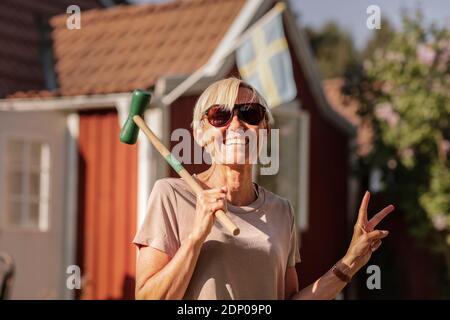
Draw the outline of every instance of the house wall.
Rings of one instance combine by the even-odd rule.
[[[134,299],[135,252],[132,240],[136,231],[137,167],[137,145],[131,146],[120,143],[119,136],[120,131],[117,113],[114,109],[106,111],[80,112],[79,129],[79,211],[78,226],[77,259],[83,275],[83,288],[77,297],[84,299]]]
[[[20,0],[2,0],[0,3],[0,41],[3,45],[0,46],[0,98],[17,91],[38,90],[50,89],[46,86],[45,79],[45,74],[43,62],[43,50],[45,47],[44,35],[40,29],[38,20],[47,21],[51,16],[59,14],[65,14],[68,6],[75,4],[79,6],[82,11],[94,8],[102,7],[101,2],[96,0],[42,0],[38,1]]]
[[[193,114],[194,107],[198,97],[197,95],[189,96],[181,97],[174,102],[170,107],[170,133],[175,132],[173,131],[180,128],[184,128],[189,130],[191,137],[193,136],[191,125]],[[207,169],[210,166],[205,163],[195,165],[193,155],[192,157],[192,163],[190,164],[183,163],[184,167],[192,174],[201,172]],[[170,177],[178,177],[177,173],[170,167]],[[171,141],[170,145],[171,149],[180,142],[176,141]],[[191,138],[191,146],[193,151],[195,141]]]
[[[331,268],[333,264],[344,255],[349,242],[349,235],[351,235],[347,229],[347,201],[348,197],[347,182],[349,172],[348,161],[348,136],[324,118],[320,111],[309,84],[295,54],[290,46],[295,81],[297,85],[297,90],[302,106],[300,107],[310,113],[310,140],[309,201],[309,228],[301,234],[301,243],[300,252],[303,260],[297,267],[300,288],[306,287]]]

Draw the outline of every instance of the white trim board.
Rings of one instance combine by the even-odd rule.
[[[166,177],[168,172],[168,168],[165,161],[156,149],[151,144],[146,136],[141,133],[138,137],[138,158],[137,169],[138,175],[137,208],[136,218],[138,228],[140,227],[146,215],[150,193],[155,182],[160,178]],[[164,141],[167,140],[168,133],[169,131],[167,117],[167,112],[169,112],[170,108],[164,108],[160,106],[156,106],[156,107],[146,110],[144,114],[144,119],[155,134],[167,145]]]
[[[255,18],[259,14],[264,10],[265,11],[268,4],[266,0],[248,0],[244,5],[219,44],[209,59],[207,64],[208,66],[205,71],[205,76],[213,76],[218,73],[225,61],[222,61],[224,53],[226,53],[235,41]],[[231,56],[231,60],[234,60],[233,55],[228,55],[225,60],[229,60]]]
[[[302,232],[307,230],[309,225],[309,178],[310,170],[309,172],[310,149],[310,114],[304,110],[300,110],[299,118],[300,122],[300,131],[299,135],[300,139],[299,158],[300,160],[299,177],[299,227]]]
[[[76,265],[77,237],[78,207],[78,145],[77,143],[79,135],[79,115],[75,112],[67,115],[66,126],[67,131],[66,138],[67,143],[66,148],[66,163],[67,185],[65,205],[66,209],[66,218],[64,223],[65,233],[65,252],[63,253],[64,265],[66,268],[70,265]],[[62,295],[64,299],[75,299],[75,294],[74,290],[64,289]],[[62,282],[65,286],[68,275],[64,271]]]
[[[42,98],[14,99],[0,99],[0,111],[45,111],[56,110],[61,111],[65,110],[69,111],[91,109],[113,108],[121,98],[130,98],[130,93],[119,93],[117,94],[88,95]]]

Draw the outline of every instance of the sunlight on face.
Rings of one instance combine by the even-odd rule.
[[[260,150],[259,145],[260,141],[258,135],[259,129],[265,128],[265,121],[261,121],[260,125],[251,125],[243,121],[239,120],[238,116],[234,114],[232,121],[226,126],[217,128],[209,125],[205,131],[209,141],[214,141],[210,148],[212,158],[215,163],[220,164],[253,164],[257,162],[257,158]],[[238,91],[238,95],[235,104],[251,103],[255,103],[259,102],[257,97],[253,95],[251,90],[242,86]]]

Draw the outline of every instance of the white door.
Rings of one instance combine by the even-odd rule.
[[[11,295],[11,299],[58,299],[64,297],[65,285],[64,247],[65,243],[64,236],[65,163],[66,118],[65,113],[53,112],[0,112],[0,250],[9,253],[15,261],[15,275]]]

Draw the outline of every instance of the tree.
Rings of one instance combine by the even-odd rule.
[[[344,72],[345,84],[342,89],[344,94],[356,97],[360,99],[364,99],[361,91],[364,87],[361,85],[367,82],[365,71],[363,65],[363,61],[370,60],[376,50],[381,51],[385,49],[390,44],[393,39],[395,32],[389,21],[383,18],[381,22],[382,28],[372,31],[374,32],[372,38],[368,40],[364,49],[359,52],[359,58],[348,64]],[[363,106],[371,101],[364,101]]]
[[[374,148],[365,160],[370,166],[382,169],[383,192],[394,199],[405,214],[411,234],[435,251],[446,255],[448,278],[450,282],[450,174],[448,166],[450,150],[450,29],[425,24],[419,11],[414,17],[404,14],[402,30],[397,32],[391,30],[388,41],[367,51],[367,58],[359,69],[347,74],[347,80],[344,92],[358,99],[360,103],[359,114],[372,124],[374,131]]]
[[[321,75],[324,78],[331,78],[343,76],[345,71],[357,58],[357,53],[353,45],[353,42],[350,34],[341,29],[339,25],[333,22],[329,22],[317,31],[309,27],[305,28],[314,55]]]
[[[391,24],[387,19],[383,18],[381,21],[381,28],[373,30],[374,33],[372,38],[368,40],[363,50],[361,55],[363,60],[370,58],[374,51],[377,49],[383,48],[389,44],[392,40],[395,32]]]

